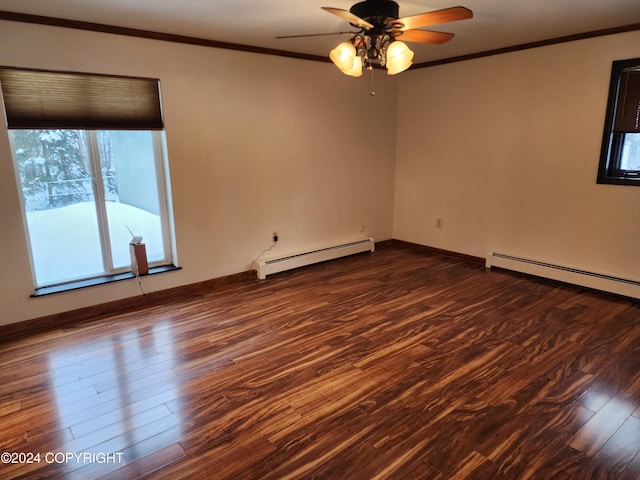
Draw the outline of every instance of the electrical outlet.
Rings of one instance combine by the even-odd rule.
[[[436,228],[443,228],[443,220],[441,218],[437,218],[435,224]]]
[[[278,233],[279,232],[275,231],[272,234],[272,238],[274,243],[277,242],[278,242],[279,236],[278,237]]]
[[[359,231],[363,233],[364,231],[365,233],[365,225],[363,224],[361,224],[359,230]]]

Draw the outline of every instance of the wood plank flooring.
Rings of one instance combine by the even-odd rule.
[[[542,479],[640,479],[640,302],[501,271],[486,271],[482,266],[459,259],[397,246],[269,277],[266,281],[239,281],[216,290],[64,327],[9,339],[0,344],[0,452],[14,452],[15,463],[0,463],[0,478],[127,479],[273,479],[296,478],[339,479]]]

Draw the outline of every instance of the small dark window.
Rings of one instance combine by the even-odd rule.
[[[633,185],[640,185],[640,58],[613,62],[608,101],[598,175],[598,183]]]

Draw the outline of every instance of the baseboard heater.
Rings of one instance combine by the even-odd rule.
[[[640,299],[640,281],[631,280],[617,277],[539,261],[495,252],[488,252],[486,258],[486,268],[496,267],[524,273],[594,289],[617,294],[633,298]]]
[[[280,257],[262,260],[257,262],[257,274],[259,279],[264,279],[268,275],[325,261],[339,258],[368,251],[374,253],[375,247],[373,238],[366,238],[344,243],[331,244],[323,247]]]

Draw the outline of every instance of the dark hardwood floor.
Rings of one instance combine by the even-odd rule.
[[[501,271],[486,271],[481,265],[455,258],[397,246],[273,276],[265,281],[239,281],[211,291],[140,308],[3,341],[0,348],[0,452],[16,452],[0,466],[0,478],[129,479],[272,479],[295,478],[350,479],[615,479],[640,479],[640,302]]]

